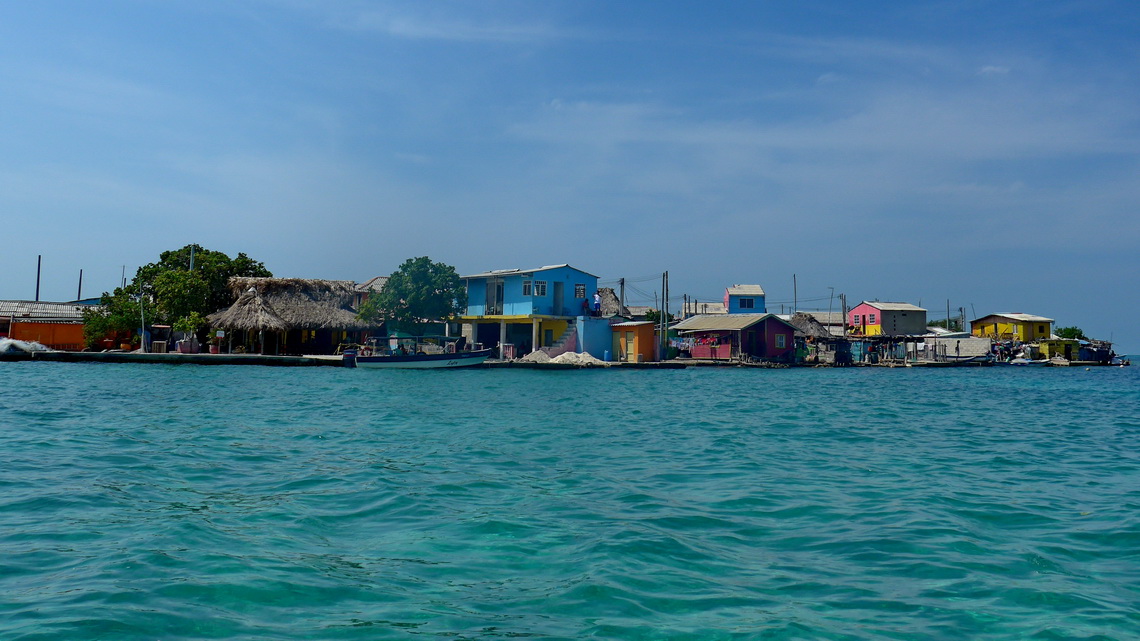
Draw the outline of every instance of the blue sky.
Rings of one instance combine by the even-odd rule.
[[[262,260],[275,275],[360,280],[392,271],[406,258],[425,254],[463,272],[568,262],[611,281],[624,276],[649,296],[669,269],[672,298],[716,299],[731,283],[760,283],[773,307],[790,306],[794,273],[802,308],[827,307],[829,295],[919,303],[943,317],[947,299],[970,317],[1000,310],[1042,314],[1140,352],[1137,291],[1140,185],[1140,14],[1130,2],[1077,2],[405,2],[276,0],[181,3],[117,0],[88,3],[47,1],[6,5],[0,15],[0,199],[7,241],[0,257],[0,298],[31,299],[35,291],[36,256],[43,254],[42,300],[72,300],[83,268],[85,295],[97,295],[163,251],[191,243]]]

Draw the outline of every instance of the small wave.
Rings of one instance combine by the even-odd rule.
[[[54,351],[39,342],[32,341],[28,341],[6,338],[0,338],[0,354],[21,353],[30,353],[40,351]]]

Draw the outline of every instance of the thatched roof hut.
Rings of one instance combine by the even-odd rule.
[[[371,329],[373,325],[359,320],[352,305],[355,293],[355,282],[349,281],[287,278],[233,277],[228,284],[237,301],[227,310],[211,315],[209,319],[212,326],[221,328],[282,331],[294,329],[317,330],[341,330],[346,331]]]
[[[229,309],[213,314],[208,317],[211,326],[232,330],[259,331],[285,331],[290,328],[289,324],[278,315],[255,288],[251,287],[241,294],[236,302]]]
[[[828,328],[821,323],[812,315],[802,312],[795,312],[788,321],[796,328],[796,334],[800,336],[817,338],[818,339],[830,339],[835,337]]]
[[[600,298],[601,314],[604,317],[621,316],[629,317],[630,313],[628,309],[623,307],[618,296],[615,292],[613,288],[603,287],[598,287],[598,293]]]

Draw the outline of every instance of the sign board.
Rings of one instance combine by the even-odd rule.
[[[221,338],[225,337],[225,331],[223,330],[217,330],[216,333],[216,337]]]

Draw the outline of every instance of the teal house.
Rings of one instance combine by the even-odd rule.
[[[464,334],[471,343],[479,343],[486,347],[500,347],[501,358],[521,356],[541,348],[551,353],[557,351],[594,352],[584,348],[597,333],[596,342],[609,346],[610,334],[607,321],[600,330],[591,314],[594,294],[598,291],[598,276],[565,264],[528,269],[503,269],[462,276],[466,284],[468,303],[466,314],[459,319],[464,326]]]

